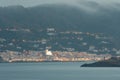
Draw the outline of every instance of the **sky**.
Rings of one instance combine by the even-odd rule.
[[[93,1],[91,2],[96,2],[102,5],[111,5],[116,3],[120,3],[120,0],[0,0],[0,6],[5,6],[18,5],[23,5],[25,7],[29,7],[38,5],[43,4],[49,4],[53,3],[51,4],[56,3],[54,4],[59,3],[61,3],[73,5],[77,5],[79,3],[80,5],[80,2],[83,6],[84,2],[88,1],[87,2]]]

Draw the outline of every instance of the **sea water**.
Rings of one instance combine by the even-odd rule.
[[[83,62],[43,62],[39,63],[0,63],[0,80],[120,80],[120,68],[114,67],[110,68],[112,67],[95,67],[97,68],[93,67],[94,68],[90,67],[80,67],[80,66],[85,63]]]

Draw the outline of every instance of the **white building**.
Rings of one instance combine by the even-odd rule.
[[[54,55],[52,53],[52,52],[47,49],[45,52],[45,55],[50,56]]]

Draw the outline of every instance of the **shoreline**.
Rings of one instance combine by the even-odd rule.
[[[1,62],[0,64],[3,63],[50,63],[48,62],[54,63],[58,62],[62,63],[66,62],[64,63],[69,62],[67,63],[72,62],[74,62],[72,63],[77,62],[96,62],[94,61],[38,61],[40,62],[32,61],[17,61],[13,62]]]

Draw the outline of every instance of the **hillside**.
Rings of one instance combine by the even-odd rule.
[[[98,7],[100,13],[96,12],[92,12],[90,13],[80,8],[74,6],[58,5],[43,5],[39,6],[26,8],[21,6],[17,6],[1,7],[0,10],[0,36],[1,50],[19,50],[20,48],[20,51],[25,49],[26,50],[40,50],[40,47],[42,51],[47,46],[53,47],[52,48],[52,50],[64,50],[69,49],[73,51],[89,51],[90,46],[92,46],[94,51],[91,52],[106,53],[116,53],[118,49],[119,51],[120,45],[119,46],[120,34],[119,36],[120,28],[120,17],[119,13],[120,13],[119,9],[114,9],[112,8],[107,10],[101,7]],[[74,33],[77,32],[83,32],[79,34]],[[72,41],[71,37],[72,38],[74,39]],[[67,33],[65,32],[70,31]]]

